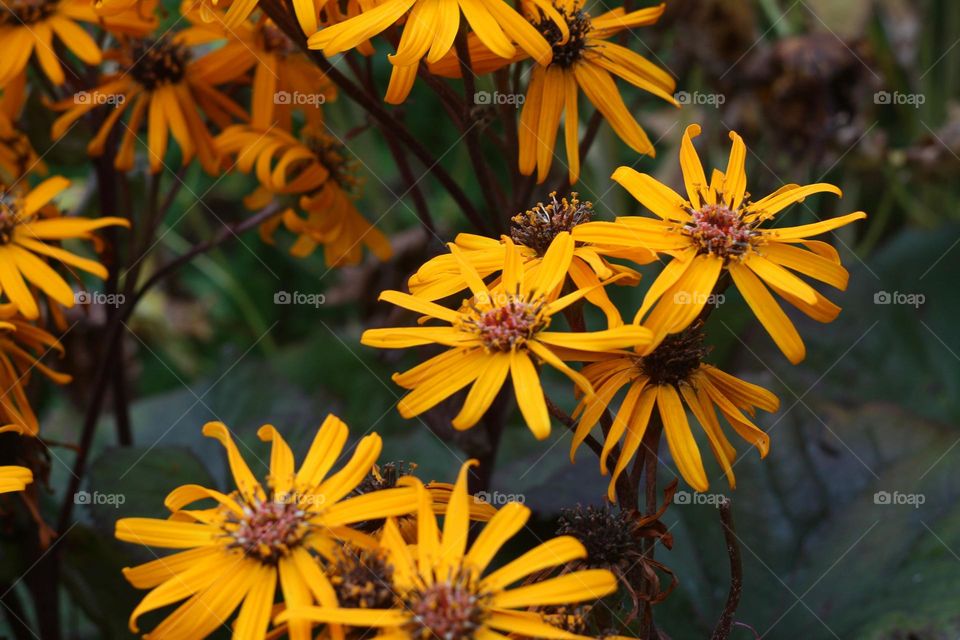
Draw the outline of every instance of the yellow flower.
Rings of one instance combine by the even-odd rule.
[[[33,481],[33,475],[31,470],[24,467],[12,465],[0,466],[0,494],[5,493],[22,491],[25,487]],[[6,426],[0,426],[0,434],[8,432],[22,433],[22,429],[16,425],[8,425]]]
[[[63,216],[50,200],[70,185],[66,178],[57,176],[48,179],[28,192],[18,189],[9,190],[0,184],[0,289],[27,319],[39,318],[39,308],[28,284],[36,287],[58,303],[66,307],[73,307],[76,296],[69,284],[38,255],[87,272],[102,279],[108,276],[106,268],[98,262],[78,256],[48,242],[69,239],[92,239],[92,231],[109,226],[130,226],[127,220],[115,217],[92,219]]]
[[[321,106],[334,100],[337,95],[337,88],[320,69],[271,21],[265,18],[243,22],[229,29],[219,13],[212,13],[209,21],[195,18],[198,13],[193,2],[187,0],[181,10],[193,24],[178,35],[195,46],[226,42],[208,54],[208,68],[222,70],[222,76],[209,78],[211,83],[218,84],[230,81],[252,69],[251,124],[255,129],[266,130],[274,126],[288,132],[292,131],[294,110],[303,113],[308,124],[320,124],[323,119]]]
[[[648,355],[612,356],[586,366],[582,372],[596,389],[596,395],[581,402],[574,415],[580,417],[571,449],[571,458],[619,391],[626,386],[628,390],[605,438],[600,464],[602,473],[608,474],[608,457],[613,447],[623,438],[623,445],[608,487],[608,497],[613,502],[616,498],[615,482],[639,449],[655,406],[662,421],[669,450],[682,476],[696,491],[706,491],[708,484],[700,453],[687,419],[684,403],[689,408],[707,436],[712,451],[726,474],[731,488],[736,487],[732,465],[736,458],[736,451],[723,432],[717,417],[717,409],[740,436],[759,450],[762,458],[769,450],[769,437],[744,415],[744,410],[753,417],[756,407],[774,413],[779,407],[779,400],[769,391],[735,377],[703,362],[706,352],[700,326],[694,325],[683,331],[668,337]]]
[[[245,125],[236,125],[225,130],[217,139],[218,149],[226,155],[237,155],[237,170],[247,173],[255,169],[262,186],[245,198],[245,204],[252,209],[264,207],[277,195],[300,195],[298,206],[307,216],[301,218],[293,208],[288,208],[262,226],[261,231],[264,240],[271,243],[274,230],[283,222],[287,229],[299,236],[290,251],[293,256],[306,257],[322,244],[326,263],[329,267],[356,264],[362,259],[364,245],[383,261],[392,256],[390,241],[363,217],[354,204],[359,181],[355,176],[353,163],[347,159],[343,145],[316,126],[303,127],[300,140],[277,128],[263,131]]]
[[[66,80],[63,68],[55,51],[59,45],[54,42],[55,35],[64,48],[88,65],[100,65],[103,55],[95,40],[79,23],[95,24],[115,33],[134,35],[147,33],[158,24],[151,9],[141,14],[138,7],[129,7],[107,16],[98,15],[91,0],[8,0],[0,13],[0,85],[3,85],[24,71],[32,55],[36,54],[36,62],[53,84],[61,86]]]
[[[526,270],[519,249],[506,237],[501,282],[491,290],[455,244],[449,246],[460,265],[460,275],[468,284],[473,295],[456,311],[400,291],[383,291],[380,299],[449,324],[445,326],[372,329],[365,331],[361,339],[362,344],[382,348],[403,348],[431,344],[449,347],[447,351],[393,378],[398,385],[413,390],[400,400],[397,408],[406,419],[418,415],[472,383],[471,389],[460,412],[452,421],[456,429],[467,429],[479,422],[510,374],[519,407],[528,426],[538,439],[546,438],[550,431],[549,414],[535,363],[543,362],[567,375],[588,395],[593,393],[589,381],[563,361],[596,359],[598,352],[647,344],[651,336],[646,327],[623,326],[595,332],[573,333],[549,330],[552,316],[588,293],[589,289],[580,289],[561,297],[560,292],[574,254],[574,243],[569,233],[563,231],[555,238],[540,263]]]
[[[358,442],[351,459],[337,473],[329,473],[342,454],[349,433],[346,425],[331,414],[321,426],[299,471],[295,471],[293,453],[274,427],[265,424],[257,433],[261,440],[273,443],[266,488],[259,483],[245,462],[225,425],[215,422],[204,425],[203,433],[224,445],[237,490],[227,494],[196,485],[186,485],[172,491],[165,503],[172,514],[171,519],[127,518],[117,521],[116,535],[119,540],[151,546],[185,550],[123,571],[134,587],[152,589],[130,616],[130,630],[137,632],[137,619],[145,613],[186,599],[149,636],[159,638],[202,638],[214,631],[239,607],[233,638],[263,638],[269,624],[278,583],[286,606],[305,606],[318,602],[326,606],[336,606],[333,589],[316,556],[333,558],[343,540],[362,547],[376,547],[376,541],[350,527],[357,522],[409,513],[417,507],[417,491],[407,486],[348,497],[365,478],[381,450],[381,438],[374,433]],[[290,637],[296,640],[310,639],[310,623],[291,624]],[[186,511],[185,506],[208,498],[217,502],[217,507]]]
[[[672,104],[679,106],[673,96],[676,87],[674,79],[665,71],[632,50],[607,40],[625,29],[653,25],[665,10],[665,4],[626,13],[622,6],[594,18],[584,9],[584,0],[552,0],[566,28],[563,32],[549,14],[528,12],[529,19],[546,38],[553,50],[552,60],[537,62],[533,69],[520,117],[519,134],[519,170],[529,176],[536,170],[538,184],[546,179],[552,164],[560,119],[564,116],[564,136],[570,183],[576,183],[580,174],[578,97],[581,90],[609,123],[617,135],[637,153],[655,155],[653,145],[621,97],[612,74]],[[472,67],[476,73],[488,73],[523,57],[506,60],[488,50],[482,42],[472,41],[470,51]],[[429,68],[434,74],[460,77],[459,63],[454,55]]]
[[[680,159],[687,195],[686,199],[650,176],[622,166],[612,176],[658,218],[622,217],[613,223],[597,222],[581,225],[573,231],[576,240],[623,248],[644,248],[673,257],[649,289],[635,318],[655,332],[654,347],[664,335],[682,330],[691,323],[710,300],[720,276],[727,272],[759,320],[792,364],[805,358],[805,347],[796,329],[771,294],[768,287],[811,318],[821,322],[831,322],[841,310],[791,271],[795,271],[844,291],[849,278],[836,250],[827,243],[809,239],[866,217],[863,211],[796,227],[762,227],[783,209],[813,194],[826,192],[841,196],[839,188],[823,183],[801,186],[792,183],[761,199],[753,202],[746,191],[745,146],[739,135],[731,131],[732,148],[725,173],[715,169],[708,184],[691,139],[700,133],[699,125],[690,125],[683,136]]]
[[[227,95],[212,86],[243,73],[244,69],[236,69],[209,55],[191,60],[191,50],[182,40],[182,33],[172,37],[161,36],[157,39],[137,39],[125,43],[118,52],[120,67],[117,71],[106,75],[100,85],[83,96],[83,100],[72,99],[55,105],[63,114],[54,122],[51,135],[55,140],[64,135],[76,120],[98,107],[111,109],[98,132],[88,145],[90,156],[100,156],[110,135],[125,112],[130,111],[129,123],[122,125],[123,134],[114,163],[117,170],[128,171],[134,167],[134,145],[145,124],[150,171],[156,173],[162,170],[170,136],[179,144],[184,166],[197,156],[204,169],[212,174],[220,169],[212,137],[202,117],[203,113],[223,129],[235,119],[247,119],[247,113]]]
[[[42,329],[26,321],[18,312],[16,305],[3,303],[0,307],[0,386],[5,390],[0,399],[0,423],[11,425],[19,432],[35,437],[39,431],[39,424],[25,391],[33,371],[38,372],[57,384],[65,384],[71,382],[71,376],[53,370],[41,362],[42,357],[52,351],[62,356],[64,352],[63,346],[56,338]]]
[[[538,265],[557,234],[589,221],[592,214],[592,203],[578,199],[575,191],[570,198],[557,199],[553,192],[549,203],[539,203],[533,208],[512,218],[511,239],[518,246],[525,270]],[[578,243],[575,247],[573,257],[568,267],[567,275],[575,287],[587,290],[585,298],[605,313],[609,328],[623,325],[618,309],[609,298],[604,288],[597,286],[603,281],[617,276],[617,284],[633,286],[639,282],[640,274],[634,270],[607,261],[605,256],[629,258],[641,264],[655,260],[655,254],[646,250],[623,252],[608,251],[599,247]],[[413,295],[429,300],[437,300],[467,289],[467,281],[461,276],[457,258],[451,254],[444,254],[433,258],[423,265],[409,278],[408,287]],[[454,240],[462,256],[484,280],[503,267],[506,248],[504,241],[461,232]]]
[[[389,56],[393,68],[385,99],[388,103],[399,104],[405,100],[413,85],[421,58],[428,63],[437,62],[454,49],[454,43],[461,24],[461,12],[478,40],[496,55],[508,59],[515,57],[518,47],[541,64],[549,64],[553,54],[550,45],[541,33],[504,0],[385,0],[372,8],[341,23],[325,28],[309,37],[309,47],[322,50],[326,56],[332,56],[356,47],[399,21],[409,10],[396,53]],[[540,8],[555,19],[562,22],[547,0],[526,0],[523,4]],[[294,0],[295,9],[300,2],[312,5],[314,0]]]
[[[429,492],[419,484],[418,538],[416,547],[406,545],[393,518],[388,520],[381,539],[391,573],[392,606],[383,608],[313,607],[294,607],[279,616],[278,620],[305,620],[380,629],[380,637],[401,640],[419,640],[423,638],[497,638],[506,637],[577,639],[585,637],[564,631],[548,623],[541,614],[526,609],[536,607],[594,601],[616,591],[616,578],[608,570],[581,570],[511,588],[531,575],[585,557],[587,552],[580,542],[569,536],[553,538],[494,571],[488,571],[493,560],[503,546],[524,527],[530,516],[530,509],[517,503],[509,503],[492,518],[468,549],[470,496],[467,492],[467,469],[476,462],[470,461],[461,470],[440,532]]]

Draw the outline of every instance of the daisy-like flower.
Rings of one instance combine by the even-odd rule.
[[[67,384],[72,380],[71,376],[53,370],[40,360],[51,351],[60,356],[64,354],[64,348],[57,338],[24,319],[14,304],[1,304],[0,309],[0,387],[6,391],[0,396],[0,423],[12,426],[13,430],[35,437],[39,431],[39,423],[25,390],[34,371],[57,384]]]
[[[128,7],[105,16],[98,15],[91,0],[7,0],[0,11],[0,85],[3,85],[24,71],[31,57],[35,53],[37,63],[53,84],[60,85],[67,79],[55,50],[54,35],[64,48],[88,65],[99,65],[102,60],[102,53],[95,40],[81,25],[85,23],[101,26],[111,32],[132,35],[142,35],[155,28],[157,21],[150,6],[149,11],[141,12],[139,7]]]
[[[665,71],[630,49],[608,40],[621,31],[654,24],[666,9],[664,4],[627,13],[621,7],[592,18],[585,9],[583,0],[553,0],[554,9],[562,17],[563,31],[558,26],[559,22],[542,12],[528,12],[528,18],[549,43],[553,51],[552,59],[545,63],[539,60],[533,69],[520,117],[519,134],[519,169],[525,175],[537,174],[538,184],[546,179],[552,165],[560,119],[564,117],[564,137],[570,184],[576,183],[580,174],[578,98],[580,90],[600,112],[620,138],[637,153],[655,155],[652,143],[621,97],[613,77],[618,77],[678,107],[673,95],[676,87],[674,79]],[[476,73],[486,73],[521,59],[505,60],[489,51],[482,42],[474,41],[470,49],[472,66]],[[454,55],[429,68],[437,75],[460,77],[459,63]]]
[[[301,131],[300,140],[277,128],[264,131],[238,124],[227,129],[217,139],[218,148],[226,155],[235,155],[237,169],[246,173],[255,170],[261,185],[243,201],[251,209],[263,208],[277,195],[299,195],[298,208],[307,214],[302,218],[293,206],[286,209],[261,227],[261,233],[265,241],[272,243],[273,232],[282,222],[288,230],[299,236],[290,249],[293,256],[305,257],[313,253],[319,246],[323,246],[325,262],[329,267],[356,264],[363,258],[363,248],[367,246],[379,260],[388,260],[392,254],[389,239],[369,223],[357,209],[354,203],[360,183],[355,174],[355,164],[348,159],[345,148],[339,141],[323,132],[321,126],[307,126]]]
[[[31,470],[22,466],[10,465],[4,465],[0,467],[0,494],[21,491],[29,484],[33,481],[33,475]],[[0,426],[0,434],[8,432],[21,433],[23,432],[22,428],[17,425],[9,425],[5,426]]]
[[[56,206],[50,203],[51,199],[69,186],[69,180],[58,176],[48,179],[31,190],[0,186],[0,291],[29,319],[39,318],[39,308],[28,284],[34,286],[58,303],[69,308],[75,304],[75,293],[65,279],[48,265],[44,259],[60,262],[67,267],[82,270],[102,279],[108,276],[106,268],[97,261],[81,257],[50,243],[68,239],[93,239],[92,231],[109,226],[129,227],[129,221],[116,217],[105,217],[94,219],[63,216]]]
[[[767,197],[752,202],[746,190],[745,144],[735,132],[729,133],[733,143],[725,173],[714,169],[709,184],[691,139],[700,133],[699,125],[690,125],[683,136],[680,159],[687,195],[686,199],[652,177],[627,167],[619,167],[612,176],[658,218],[635,216],[617,218],[616,222],[596,222],[578,226],[573,232],[576,240],[623,248],[646,248],[672,257],[646,294],[635,319],[655,331],[654,347],[664,335],[682,330],[694,320],[709,301],[721,276],[727,272],[758,319],[787,358],[795,365],[805,357],[805,346],[793,324],[770,293],[771,289],[808,316],[820,322],[831,322],[841,310],[797,275],[794,271],[844,291],[849,279],[836,250],[829,244],[811,238],[867,217],[863,211],[792,228],[763,226],[784,208],[816,193],[842,194],[838,188],[830,184],[786,185]]]
[[[385,99],[388,103],[400,104],[407,98],[415,80],[420,60],[435,64],[454,49],[454,42],[461,25],[461,12],[478,40],[494,54],[508,60],[516,56],[518,47],[541,65],[549,64],[553,56],[551,46],[542,34],[508,3],[503,0],[386,0],[354,17],[313,34],[309,39],[310,48],[323,50],[324,55],[331,56],[355,48],[399,21],[409,10],[396,53],[389,57],[393,68]],[[547,0],[524,0],[522,4],[545,12],[546,20],[556,20],[555,30],[566,29],[566,24]],[[299,0],[310,4],[314,0]]]
[[[438,638],[480,640],[506,637],[569,639],[585,638],[550,625],[543,616],[526,608],[595,601],[617,590],[614,574],[604,570],[574,571],[527,585],[511,587],[532,574],[586,557],[585,547],[573,537],[563,536],[547,541],[498,569],[489,572],[490,564],[503,546],[526,525],[531,510],[515,502],[501,508],[468,549],[470,496],[467,492],[467,468],[476,462],[470,461],[461,470],[440,532],[429,493],[419,485],[418,540],[415,549],[404,541],[393,518],[388,521],[380,541],[388,560],[383,577],[390,580],[391,591],[377,590],[367,601],[383,608],[315,607],[291,607],[278,620],[307,620],[381,630],[377,637],[404,640]]]
[[[193,16],[203,12],[185,3],[183,11],[193,24],[177,36],[195,46],[223,42],[219,47],[209,53],[209,67],[223,69],[226,74],[221,78],[213,78],[214,84],[229,81],[252,69],[251,124],[254,128],[265,130],[275,126],[285,131],[292,131],[294,110],[301,112],[310,125],[319,125],[323,119],[321,106],[334,100],[337,95],[336,87],[322,71],[270,20],[261,16],[255,21],[246,21],[229,29],[220,13],[213,13],[208,21]]]
[[[537,267],[557,234],[571,231],[576,226],[589,221],[592,215],[592,202],[579,200],[577,192],[573,192],[569,198],[557,199],[555,192],[550,194],[550,200],[513,217],[510,236],[519,249],[525,269],[530,270]],[[639,282],[640,274],[634,270],[607,261],[605,256],[612,255],[642,263],[652,262],[656,255],[645,249],[628,252],[613,252],[578,242],[568,268],[568,277],[573,286],[587,290],[586,299],[604,312],[610,327],[622,326],[621,314],[600,285],[602,280],[618,277],[617,284],[634,286]],[[409,280],[408,285],[412,294],[428,300],[436,300],[464,290],[468,285],[461,275],[457,258],[451,254],[444,254],[427,261]],[[474,234],[460,233],[455,240],[463,258],[485,279],[503,267],[506,243]]]
[[[739,436],[758,449],[763,458],[769,450],[769,437],[744,414],[754,415],[757,408],[774,413],[779,407],[779,401],[775,395],[759,386],[744,381],[702,361],[708,351],[703,345],[703,334],[698,323],[679,333],[668,336],[657,348],[647,355],[613,356],[587,365],[582,372],[596,389],[596,396],[583,399],[574,415],[580,418],[571,448],[571,461],[578,448],[621,389],[628,389],[605,439],[600,464],[603,475],[609,474],[608,457],[613,447],[623,439],[623,445],[608,487],[608,497],[613,502],[616,498],[615,482],[639,449],[655,406],[662,421],[669,450],[683,478],[697,491],[707,491],[708,482],[699,450],[688,422],[684,405],[690,410],[705,432],[712,451],[726,474],[731,488],[736,488],[732,464],[736,458],[736,451],[725,435],[717,418],[717,410],[723,415]]]
[[[65,112],[54,122],[51,135],[55,140],[63,136],[74,122],[95,108],[107,108],[111,110],[88,147],[88,153],[95,157],[103,154],[106,142],[122,116],[129,110],[129,122],[122,127],[123,134],[113,165],[120,171],[130,171],[134,166],[135,144],[142,129],[146,127],[146,145],[148,149],[150,172],[157,173],[163,168],[170,136],[178,143],[184,166],[196,156],[206,171],[216,173],[219,167],[213,139],[203,118],[203,113],[221,128],[248,117],[243,108],[213,86],[247,71],[225,65],[223,60],[209,54],[193,60],[190,46],[178,34],[172,37],[136,39],[126,42],[115,52],[120,61],[118,70],[105,76],[100,86],[88,92],[83,101],[71,100],[56,104],[55,108]]]
[[[408,419],[424,412],[465,387],[472,385],[462,408],[451,424],[461,430],[474,426],[486,412],[509,375],[521,413],[536,438],[543,439],[550,434],[550,418],[536,363],[546,363],[572,379],[586,395],[592,395],[593,391],[588,381],[563,360],[594,360],[599,353],[648,343],[652,335],[646,328],[634,325],[622,326],[600,331],[577,333],[549,330],[552,316],[586,295],[590,289],[579,289],[565,295],[560,295],[574,252],[574,242],[568,232],[558,234],[535,269],[526,270],[520,252],[510,239],[506,237],[501,282],[491,289],[453,243],[449,248],[460,264],[461,276],[467,283],[472,294],[457,311],[400,291],[383,291],[380,299],[448,324],[444,326],[371,329],[364,332],[360,342],[368,346],[397,349],[430,344],[443,345],[449,349],[406,372],[392,377],[397,384],[412,390],[397,403],[401,415]]]
[[[134,633],[141,614],[186,600],[151,632],[150,638],[202,638],[219,628],[239,606],[233,638],[263,639],[270,622],[278,585],[286,606],[337,605],[333,589],[317,558],[334,559],[342,540],[363,547],[376,547],[375,540],[351,528],[353,523],[413,512],[417,505],[417,490],[407,486],[348,497],[366,476],[381,451],[381,439],[374,433],[359,441],[351,458],[337,473],[329,473],[342,453],[348,436],[347,426],[331,414],[321,426],[299,470],[295,471],[293,453],[274,427],[266,424],[257,432],[262,441],[272,442],[269,473],[265,487],[257,480],[243,458],[225,425],[215,422],[204,425],[203,433],[223,443],[237,488],[228,494],[196,485],[186,485],[172,491],[165,503],[172,513],[171,519],[127,518],[117,521],[116,538],[128,542],[183,551],[123,571],[126,578],[137,588],[152,589],[132,613],[129,626]],[[289,636],[296,640],[310,639],[310,622],[289,625]],[[186,505],[205,499],[215,500],[217,507],[187,511]]]

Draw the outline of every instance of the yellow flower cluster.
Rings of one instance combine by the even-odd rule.
[[[745,145],[736,132],[726,171],[715,170],[708,182],[692,141],[701,128],[692,124],[684,135],[680,159],[687,191],[685,198],[650,176],[622,166],[612,176],[656,217],[625,216],[609,222],[591,220],[591,207],[577,198],[551,200],[513,218],[513,233],[498,240],[465,234],[449,245],[450,252],[424,263],[408,281],[410,293],[383,291],[380,299],[421,315],[418,327],[370,329],[361,338],[365,345],[393,349],[435,344],[445,349],[407,372],[395,374],[394,382],[410,391],[397,406],[403,417],[414,417],[470,386],[453,426],[464,430],[478,423],[509,376],[520,411],[536,438],[550,435],[549,405],[540,378],[540,364],[559,370],[574,382],[580,399],[571,456],[610,409],[619,390],[628,389],[615,414],[605,426],[600,469],[607,475],[609,454],[623,441],[609,485],[609,499],[616,499],[616,482],[641,445],[656,408],[671,455],[684,479],[699,492],[710,484],[686,414],[688,408],[706,434],[713,452],[733,488],[736,451],[720,426],[718,411],[740,437],[766,455],[770,438],[750,420],[757,408],[774,413],[780,404],[772,393],[707,364],[702,321],[729,276],[759,321],[793,364],[806,354],[798,332],[770,292],[774,292],[816,321],[833,320],[840,310],[799,276],[809,277],[843,290],[848,277],[835,248],[812,237],[865,217],[862,211],[808,225],[771,227],[767,224],[784,208],[820,191],[841,195],[832,184],[789,185],[755,202],[746,195]],[[643,264],[658,260],[664,264],[630,323],[626,325],[603,289],[613,282],[637,284],[640,274],[610,261],[612,257]],[[605,312],[608,328],[586,332],[571,307],[584,298]],[[435,301],[465,292],[456,306],[443,306]],[[561,330],[554,321],[566,311],[571,330]],[[568,362],[589,363],[580,371]]]
[[[258,436],[273,447],[265,484],[254,476],[224,423],[207,423],[202,432],[224,445],[236,488],[228,493],[190,484],[173,490],[164,503],[171,513],[168,519],[127,518],[117,521],[116,536],[122,541],[179,551],[123,571],[133,586],[150,590],[130,616],[130,630],[136,633],[141,615],[177,603],[177,607],[148,634],[152,638],[203,638],[223,626],[233,626],[233,638],[253,640],[284,633],[296,640],[314,638],[359,638],[373,628],[377,637],[402,639],[523,637],[576,640],[587,638],[556,627],[542,609],[556,604],[595,603],[618,588],[613,573],[600,569],[565,571],[544,579],[550,570],[587,556],[583,544],[569,535],[552,539],[501,565],[502,547],[524,528],[530,516],[530,509],[514,501],[497,510],[469,494],[467,484],[472,461],[463,464],[455,485],[425,485],[413,475],[384,477],[376,464],[382,441],[376,433],[361,438],[346,464],[334,471],[348,440],[348,427],[332,414],[324,421],[298,469],[289,446],[272,425],[261,426]],[[472,521],[484,521],[475,538],[471,537]],[[535,573],[540,578],[534,583],[524,580]],[[191,507],[200,500],[214,506]]]

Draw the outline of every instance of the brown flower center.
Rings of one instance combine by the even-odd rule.
[[[690,210],[691,220],[684,225],[683,230],[695,240],[701,253],[710,253],[725,258],[742,256],[750,247],[757,235],[751,225],[744,223],[739,212],[733,211],[723,204],[707,204],[697,210]]]
[[[39,22],[49,17],[56,11],[60,0],[9,0],[3,3],[3,10],[0,10],[0,25],[6,25],[18,27]]]
[[[515,216],[511,220],[511,237],[514,242],[534,249],[540,257],[545,254],[556,235],[564,231],[571,231],[575,226],[590,221],[592,214],[592,203],[588,201],[579,201],[577,192],[572,192],[569,199],[565,197],[558,201],[556,192],[551,192],[549,203],[538,202],[535,207]]]
[[[474,314],[467,322],[467,329],[478,334],[487,350],[508,352],[521,347],[538,332],[544,329],[550,323],[543,313],[543,303],[538,301],[528,301],[516,295],[511,294],[491,293],[495,297],[503,297],[502,303],[486,309],[473,308]]]
[[[22,210],[23,212],[23,201],[19,194],[0,188],[0,245],[4,245],[10,243],[13,238],[14,229],[23,221]]]
[[[130,48],[133,62],[130,72],[133,77],[144,89],[151,90],[162,84],[174,84],[180,82],[184,76],[189,56],[187,49],[181,45],[172,42],[167,38],[155,39],[143,39],[135,41]]]
[[[345,545],[330,570],[330,581],[336,593],[339,606],[346,608],[391,609],[397,605],[397,599],[393,585],[393,570],[382,553],[363,550]]]
[[[642,373],[650,378],[651,383],[658,385],[677,385],[688,380],[693,373],[701,366],[704,357],[709,353],[710,349],[704,345],[704,335],[702,329],[702,323],[698,321],[683,331],[667,336],[653,352],[646,356],[637,359],[637,366]]]
[[[566,22],[569,30],[569,37],[566,42],[562,42],[562,32],[553,20],[541,11],[539,13],[539,19],[532,23],[544,37],[553,49],[553,58],[552,63],[564,68],[570,67],[581,58],[586,47],[586,40],[589,33],[592,29],[591,19],[588,13],[579,9],[569,14],[565,7],[554,5],[557,11]]]
[[[300,136],[304,145],[313,152],[317,160],[329,173],[331,178],[345,191],[352,192],[358,188],[359,182],[356,176],[356,161],[349,158],[345,145],[335,138],[319,130],[315,127],[307,127]]]
[[[274,564],[300,543],[308,532],[311,525],[306,521],[306,512],[299,508],[296,499],[255,501],[242,503],[243,515],[239,516],[232,511],[228,512],[226,527],[226,535],[231,539],[230,546],[242,549],[246,555],[256,558],[267,564]]]
[[[468,575],[459,574],[446,581],[439,581],[409,595],[406,605],[412,616],[408,631],[414,640],[472,640],[478,630],[482,627],[485,616],[487,597],[479,591],[475,582]]]

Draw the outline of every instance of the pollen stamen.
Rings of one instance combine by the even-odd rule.
[[[543,315],[543,301],[529,301],[518,295],[512,294],[491,294],[505,296],[503,302],[484,309],[472,305],[473,314],[466,322],[467,329],[478,334],[487,350],[507,352],[523,347],[527,341],[549,324],[549,319]]]
[[[135,41],[132,45],[131,53],[133,61],[130,72],[134,79],[146,90],[151,90],[162,84],[174,84],[179,82],[184,76],[189,58],[189,53],[186,48],[166,38],[154,39],[143,39]]]
[[[743,221],[740,212],[729,209],[726,205],[722,204],[706,204],[699,209],[689,211],[692,219],[683,226],[683,231],[694,239],[698,246],[700,253],[717,255],[725,259],[738,258],[746,253],[758,236],[751,225]]]
[[[229,510],[225,524],[226,536],[231,540],[230,546],[242,549],[246,555],[256,558],[266,564],[275,564],[281,557],[285,556],[303,540],[310,528],[306,512],[299,507],[295,499],[268,499],[263,501],[256,499],[241,503],[243,516]]]
[[[588,13],[579,9],[569,13],[566,8],[554,3],[554,7],[567,24],[569,31],[569,37],[566,42],[563,42],[561,30],[550,17],[540,11],[538,20],[532,23],[544,37],[553,49],[553,56],[552,63],[564,68],[568,68],[581,59],[586,48],[587,37],[592,28],[591,20]]]

